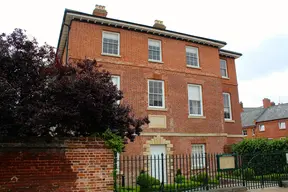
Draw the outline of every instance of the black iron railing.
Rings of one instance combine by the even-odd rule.
[[[120,155],[120,158],[115,157],[115,170],[114,175],[115,179],[114,184],[115,191],[122,192],[143,192],[147,191],[151,192],[155,191],[200,191],[213,189],[230,187],[245,186],[250,189],[268,187],[281,185],[281,181],[288,178],[288,168],[285,152],[276,152],[278,153],[262,154],[232,155],[235,159],[235,167],[232,169],[220,169],[219,158],[222,154],[199,154],[167,155],[163,154],[159,155],[133,156],[126,156]]]

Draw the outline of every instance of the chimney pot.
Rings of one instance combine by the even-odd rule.
[[[271,106],[271,102],[270,99],[266,98],[264,98],[263,101],[263,107],[266,108],[270,107]]]
[[[241,112],[245,111],[243,109],[243,102],[242,101],[238,104],[240,104],[240,112]]]
[[[106,17],[108,13],[106,10],[105,6],[101,5],[97,5],[96,3],[94,10],[93,11],[93,15],[102,17]]]
[[[165,31],[166,27],[163,23],[163,21],[159,20],[155,20],[154,23],[153,27],[156,28],[160,29],[164,29]]]

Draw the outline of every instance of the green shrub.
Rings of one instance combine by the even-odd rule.
[[[283,169],[284,173],[288,173],[288,165],[285,165]]]
[[[240,177],[242,174],[242,169],[236,169],[238,170],[234,170],[232,174],[235,176]]]
[[[209,181],[210,177],[206,175],[208,174],[204,172],[203,173],[199,173],[195,175],[191,176],[190,180],[193,181],[201,182],[205,182],[206,178],[207,178],[207,176]]]
[[[184,182],[185,180],[185,176],[181,175],[176,175],[175,179],[174,177],[174,182],[180,184]]]
[[[176,175],[174,179],[174,182],[180,184],[178,183],[183,183],[185,180],[185,176],[182,175],[181,169],[178,169],[176,173]]]
[[[160,185],[160,181],[157,179],[153,177],[152,177],[148,174],[143,171],[142,170],[140,174],[137,178],[137,183],[140,187],[140,192],[150,192],[153,187],[153,186],[158,185]]]
[[[218,185],[219,184],[219,180],[215,178],[212,179],[211,177],[208,181],[209,184],[217,184]]]
[[[255,175],[255,173],[253,169],[251,168],[247,168],[243,170],[244,178],[250,180],[248,179],[253,179],[253,178]]]

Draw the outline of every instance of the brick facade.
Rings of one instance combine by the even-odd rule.
[[[113,152],[105,147],[103,141],[93,138],[86,138],[81,140],[77,139],[73,140],[58,141],[48,144],[11,142],[9,143],[1,143],[0,158],[0,191],[15,191],[44,192],[48,191],[61,192],[77,192],[100,191],[106,192],[113,191],[113,178],[112,174],[113,168]]]
[[[191,153],[191,144],[200,142],[205,145],[207,151],[216,152],[222,152],[225,144],[230,144],[242,140],[239,100],[238,95],[238,88],[234,58],[222,55],[220,56],[219,47],[211,46],[158,35],[128,28],[105,25],[100,22],[92,22],[91,18],[85,22],[82,16],[81,21],[77,20],[72,20],[69,34],[68,59],[82,59],[87,58],[96,59],[98,63],[112,74],[120,77],[120,88],[124,94],[124,98],[121,103],[130,105],[137,116],[147,116],[151,115],[165,117],[165,128],[154,128],[144,127],[144,132],[133,144],[129,144],[126,148],[126,154],[130,155],[135,154],[145,154],[150,151],[145,151],[143,145],[147,145],[147,141],[156,137],[160,136],[166,139],[172,145],[171,150],[177,153]],[[188,84],[202,85],[203,117],[195,118],[188,117],[188,93],[187,88]],[[152,109],[148,107],[148,79],[164,81],[165,109]],[[119,56],[109,56],[102,54],[102,31],[119,33],[120,39],[120,52]],[[148,39],[158,40],[161,41],[161,50],[162,62],[154,62],[148,61]],[[186,55],[185,46],[192,46],[198,48],[200,68],[192,68],[186,66]],[[231,94],[232,121],[224,121],[223,91]],[[229,78],[222,78],[220,72],[220,58],[226,60]],[[66,48],[63,49],[62,60],[66,61]]]
[[[246,138],[262,138],[275,139],[284,138],[288,136],[288,132],[287,128],[285,129],[280,129],[279,127],[279,123],[281,122],[285,122],[286,125],[288,125],[288,119],[278,119],[280,120],[275,120],[263,122],[258,122],[257,121],[256,126],[253,126],[245,128],[246,131],[247,129],[247,134]],[[264,125],[265,127],[265,131],[259,131],[259,127],[260,125]],[[252,128],[253,129],[255,130],[255,134],[253,136],[252,132]]]

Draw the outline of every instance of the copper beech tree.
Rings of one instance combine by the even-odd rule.
[[[39,46],[35,39],[30,40],[22,29],[15,29],[10,35],[2,34],[0,37],[0,136],[23,137],[27,136],[48,137],[72,137],[88,136],[98,133],[103,133],[108,129],[125,139],[134,140],[136,135],[140,135],[143,125],[149,123],[148,117],[136,118],[128,105],[124,105],[117,102],[123,98],[122,92],[112,83],[110,73],[102,69],[95,60],[90,60],[74,61],[73,63],[62,65],[57,58],[55,66],[55,55],[54,50],[50,45]]]

